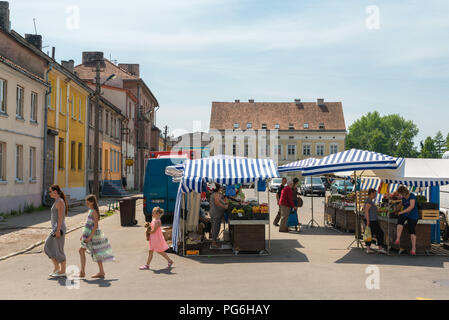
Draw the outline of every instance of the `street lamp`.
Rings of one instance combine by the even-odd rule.
[[[101,85],[103,85],[108,81],[113,79],[117,76],[114,74],[110,75],[103,83],[100,83],[100,75],[101,69],[100,67],[102,62],[104,61],[100,59],[96,61],[96,78],[95,105],[96,103],[95,110],[95,121],[94,144],[94,166],[93,189],[93,193],[99,200],[99,116],[100,108],[99,103],[101,92]]]

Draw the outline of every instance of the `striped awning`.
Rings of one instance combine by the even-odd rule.
[[[214,182],[229,185],[234,185],[240,183],[247,183],[279,177],[279,174],[273,160],[269,159],[230,158],[206,158],[195,160],[187,160],[184,164],[183,175],[181,182],[184,191],[189,190],[193,190],[200,193],[203,182]]]
[[[302,175],[305,176],[317,175],[329,173],[345,171],[368,170],[397,169],[403,164],[404,160],[403,158],[398,158],[374,152],[355,149],[348,150],[330,155],[312,162],[307,166],[302,169]]]
[[[278,167],[278,172],[286,172],[301,171],[305,168],[312,166],[318,159],[314,158],[308,158],[303,160],[297,161],[283,165]]]
[[[382,180],[383,179],[377,178],[362,178],[361,183],[360,189],[363,190],[368,190],[372,188],[376,190],[380,187]],[[409,186],[409,190],[417,194],[425,196],[427,199],[429,196],[429,191],[427,187]],[[389,194],[394,192],[398,189],[400,185],[405,185],[400,183],[387,182],[389,185],[388,190]],[[380,202],[383,196],[382,194],[378,193],[376,198],[376,202]]]

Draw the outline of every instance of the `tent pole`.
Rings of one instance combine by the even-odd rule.
[[[269,251],[271,251],[271,231],[270,224],[271,226],[270,219],[270,211],[271,213],[270,206],[270,195],[268,183],[268,180],[266,180],[266,188],[268,203],[268,234],[269,232],[268,247]]]
[[[318,227],[320,227],[317,221],[314,220],[314,204],[313,200],[314,196],[313,189],[313,176],[309,177],[311,178],[311,207],[312,215],[311,219],[307,225],[311,228],[315,227],[314,226],[314,221]]]
[[[183,236],[183,256],[186,256],[185,244],[186,240],[185,227],[185,194],[183,194],[182,198],[183,210],[182,208],[183,224],[183,228],[182,232]]]

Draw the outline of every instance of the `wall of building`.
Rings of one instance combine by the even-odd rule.
[[[19,72],[0,62],[0,78],[7,81],[6,104],[7,109],[5,114],[0,114],[0,142],[3,143],[3,168],[5,179],[0,182],[0,212],[9,212],[12,210],[22,210],[27,205],[41,206],[42,200],[42,190],[43,158],[44,112],[46,87]],[[17,86],[21,86],[24,90],[23,109],[23,119],[16,119],[16,90]],[[22,181],[16,181],[16,157],[17,145],[22,145]],[[36,122],[31,121],[31,92],[37,93]],[[35,148],[34,163],[34,177],[30,177],[30,148]]]

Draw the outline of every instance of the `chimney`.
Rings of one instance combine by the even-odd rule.
[[[125,70],[131,74],[132,75],[138,77],[140,77],[140,65],[138,64],[123,64],[121,63],[117,66]]]
[[[99,60],[103,61],[104,59],[104,53],[102,52],[83,52],[82,55],[82,64],[84,65],[88,64],[93,65],[95,65],[96,61]]]
[[[9,33],[10,31],[10,19],[9,2],[5,1],[0,1],[0,29]]]
[[[54,61],[55,57],[55,47],[52,47],[52,58]]]
[[[254,103],[254,99],[249,99],[249,101],[248,99],[249,103]]]
[[[237,99],[236,98],[235,103],[240,103],[240,101],[241,100]]]
[[[317,101],[317,105],[319,106],[323,106],[324,104],[324,99],[322,98],[318,98]]]
[[[36,47],[37,49],[42,50],[42,37],[41,35],[29,34],[25,34],[25,40],[29,43]]]
[[[64,61],[65,60],[61,61],[61,65],[65,68],[72,73],[74,73],[74,60]]]

